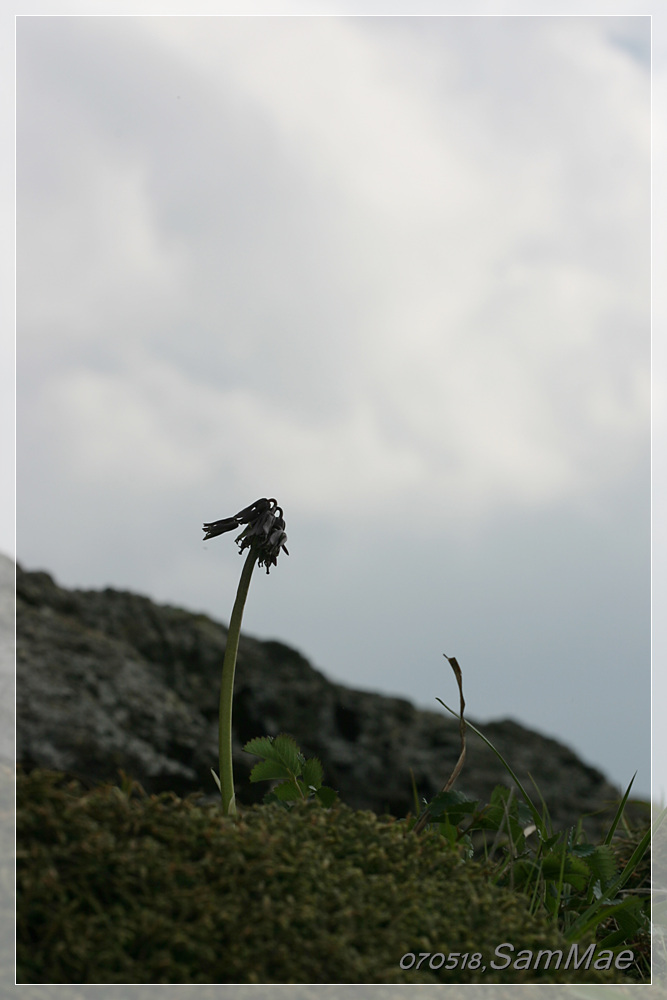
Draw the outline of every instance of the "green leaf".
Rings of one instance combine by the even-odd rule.
[[[490,801],[491,805],[498,805],[504,808],[511,796],[511,800],[509,808],[511,812],[513,806],[516,810],[516,799],[512,789],[504,785],[496,785],[492,792]]]
[[[558,880],[562,874],[563,881],[582,889],[588,881],[590,874],[588,864],[589,858],[585,861],[567,852],[563,858],[563,848],[553,851],[544,856],[541,863],[543,876],[548,879]]]
[[[250,772],[250,782],[256,782],[264,780],[286,779],[290,780],[292,776],[289,770],[280,761],[272,760],[265,760],[257,763]]]
[[[219,791],[221,792],[221,785],[220,780],[216,772],[211,768],[211,772],[216,784]]]
[[[317,790],[315,794],[317,798],[324,807],[329,808],[334,804],[338,797],[337,792],[333,789],[327,786],[322,785]]]
[[[269,736],[264,737],[257,737],[247,742],[243,747],[243,751],[248,753],[267,758],[273,757],[273,738]]]
[[[458,828],[447,820],[438,824],[438,829],[440,833],[448,842],[452,847],[456,844],[458,837]]]
[[[587,843],[575,845],[571,850],[576,857],[587,858],[594,853],[598,849],[593,844]]]
[[[293,781],[285,781],[274,788],[274,792],[278,800],[283,801],[289,801],[298,800],[303,798],[302,792]]]
[[[304,765],[302,775],[302,780],[306,786],[315,790],[319,789],[322,783],[323,773],[322,765],[318,758],[314,757],[308,759]]]
[[[464,816],[475,812],[478,804],[478,800],[471,800],[463,793],[458,790],[438,793],[428,805],[430,816],[434,819],[446,814],[450,822],[457,824],[462,820]]]
[[[255,738],[244,745],[244,751],[259,756],[267,758],[262,764],[255,765],[251,773],[251,781],[268,780],[276,778],[290,778],[300,776],[304,758],[293,738],[285,734],[281,734],[274,738],[269,736]]]
[[[505,817],[505,810],[500,806],[495,806],[487,805],[475,817],[473,825],[475,829],[490,830],[497,831],[504,825]]]
[[[303,760],[304,760],[294,739],[286,734],[280,734],[274,739],[272,748],[273,754],[273,759],[280,760],[289,770],[293,775],[297,776],[301,774]]]
[[[617,874],[617,861],[614,853],[610,845],[605,843],[597,847],[585,860],[592,874],[604,885]]]

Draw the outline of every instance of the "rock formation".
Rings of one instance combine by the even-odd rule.
[[[115,590],[91,591],[62,589],[46,572],[25,572],[17,567],[17,754],[21,764],[63,770],[87,781],[117,780],[120,768],[151,792],[171,789],[182,795],[195,790],[215,793],[210,768],[217,767],[217,721],[220,673],[227,628],[204,615],[156,604],[148,598]],[[247,777],[256,759],[242,752],[242,745],[253,736],[292,733],[306,755],[320,757],[326,780],[349,806],[402,816],[413,807],[411,770],[421,797],[431,798],[447,779],[459,755],[458,722],[441,712],[419,710],[406,700],[355,690],[331,682],[294,649],[275,641],[260,641],[247,636],[241,639],[236,677],[234,712],[234,762],[239,802],[260,800],[267,786],[249,784]],[[600,809],[619,797],[617,792],[598,771],[585,765],[568,748],[508,720],[485,725],[483,730],[528,785],[533,776],[558,826]],[[470,732],[466,763],[455,787],[486,802],[495,784],[512,784],[499,760]],[[592,820],[587,827],[594,833],[598,821]]]

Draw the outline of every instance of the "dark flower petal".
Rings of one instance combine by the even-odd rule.
[[[287,538],[282,508],[278,506],[275,498],[261,498],[232,517],[204,524],[205,540],[245,525],[243,529],[236,539],[240,553],[253,545],[257,555],[258,564],[266,566],[267,574],[271,565],[277,565],[277,558],[281,550],[289,555],[286,545]]]
[[[234,529],[238,527],[238,521],[234,518],[227,518],[203,524],[203,529],[206,533],[203,540],[208,540],[208,539]]]
[[[275,499],[261,498],[235,515],[236,519],[239,523],[247,523],[254,520],[263,512],[268,510],[271,506],[275,507],[276,503]]]

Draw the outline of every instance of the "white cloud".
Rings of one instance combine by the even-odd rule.
[[[185,291],[180,280],[184,264],[176,239],[171,241],[157,228],[146,165],[111,141],[111,137],[85,120],[67,128],[59,149],[50,149],[47,164],[60,173],[55,191],[32,186],[24,173],[19,182],[19,209],[22,236],[28,246],[22,255],[19,242],[20,266],[18,280],[20,319],[29,349],[49,354],[67,347],[112,338],[122,341],[142,338],[148,324],[159,326],[174,305],[174,297],[178,290],[180,306]]]
[[[48,94],[36,87],[26,146],[36,158],[47,133],[58,182],[26,174],[22,227],[28,247],[21,312],[30,351],[52,358],[53,370],[38,394],[50,404],[54,431],[68,441],[69,462],[83,477],[141,475],[182,488],[229,475],[240,487],[254,479],[253,463],[326,515],[385,494],[387,519],[406,506],[416,491],[463,521],[503,506],[575,501],[627,474],[647,427],[647,110],[643,70],[609,42],[599,20],[454,21],[408,32],[364,19],[155,19],[77,25],[79,50],[70,38],[70,57],[77,58],[89,31],[87,74],[100,74],[85,91],[53,75]],[[121,81],[117,52],[143,55]],[[89,360],[57,354],[74,338]]]

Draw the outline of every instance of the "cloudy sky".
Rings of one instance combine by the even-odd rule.
[[[650,19],[646,17],[333,17],[23,17],[17,28],[18,398],[18,558],[26,568],[46,568],[65,586],[126,588],[228,620],[241,564],[231,535],[202,544],[201,522],[232,514],[260,496],[276,496],[285,511],[290,555],[253,581],[245,618],[247,631],[294,645],[330,678],[355,687],[397,694],[437,710],[436,696],[455,705],[455,686],[442,654],[458,656],[470,717],[481,721],[509,717],[565,742],[622,786],[638,771],[636,790],[648,795],[650,776]]]

